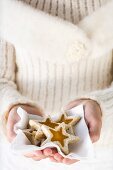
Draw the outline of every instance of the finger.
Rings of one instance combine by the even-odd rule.
[[[62,161],[62,163],[69,165],[75,163],[79,161],[79,160],[70,159],[66,158],[65,157]]]
[[[68,110],[78,105],[82,102],[81,99],[77,99],[79,100],[74,100],[69,103],[65,106],[63,108],[64,110]]]
[[[44,155],[43,152],[44,151],[37,152],[39,151],[35,151],[34,154],[33,160],[34,159],[35,160],[39,160],[47,158],[48,157]]]
[[[59,162],[55,159],[53,159],[55,158],[51,156],[49,157],[50,161],[57,163]]]
[[[52,156],[52,149],[48,148],[47,148],[43,150],[43,154],[46,156]]]
[[[38,161],[45,158],[44,156],[37,156],[32,153],[28,153],[23,155],[28,158],[32,158],[33,160]]]
[[[52,148],[52,155],[53,155],[59,152],[57,150],[56,148]]]
[[[62,156],[58,153],[57,152],[54,156],[54,159],[58,161],[58,162],[62,162],[63,158],[63,156]]]
[[[42,150],[37,150],[33,152],[35,155],[39,155],[42,156],[43,154]]]
[[[23,155],[26,157],[31,158],[35,156],[33,153],[27,153]]]
[[[36,156],[35,160],[39,160],[38,159],[40,160],[45,158],[47,157],[43,154],[43,150],[37,150],[33,152],[34,156],[35,158]]]
[[[43,156],[43,154],[41,150],[36,150],[36,151],[24,154],[24,156],[29,157],[27,158],[31,158],[37,156]]]
[[[101,136],[93,131],[90,132],[90,136],[92,143],[93,143],[99,140],[100,137]]]
[[[91,139],[93,143],[99,140],[100,136],[101,128],[101,122],[100,121],[96,122],[98,121],[93,121],[93,122],[89,124],[89,131]]]
[[[31,158],[36,161],[40,161],[41,160],[45,158],[33,157]]]

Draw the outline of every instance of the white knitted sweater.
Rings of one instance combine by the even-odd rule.
[[[109,129],[107,130],[108,136],[112,137],[112,141],[104,140],[106,133],[104,129],[108,122],[106,124],[106,115],[108,116],[113,115],[113,88],[112,84],[113,76],[113,64],[112,62],[113,58],[111,50],[113,46],[113,23],[111,22],[113,15],[112,8],[113,10],[113,1],[97,0],[93,1],[87,0],[76,0],[78,1],[70,0],[42,0],[27,0],[25,1],[36,8],[35,10],[24,3],[12,0],[1,0],[0,5],[2,14],[0,20],[1,24],[0,31],[0,35],[2,39],[0,43],[0,99],[1,97],[0,106],[0,110],[1,114],[8,112],[11,107],[16,104],[23,103],[36,106],[40,105],[46,113],[56,113],[60,112],[62,106],[63,106],[72,100],[82,97],[90,98],[95,100],[100,104],[103,114],[104,124],[100,143],[107,145],[109,142],[109,146],[113,145],[113,135],[111,135],[113,128],[113,124],[109,122]],[[44,11],[48,13],[40,12],[39,9]],[[103,8],[98,9],[102,4]],[[90,16],[84,17],[90,14],[94,13]],[[94,9],[97,11],[93,13]],[[47,13],[51,14],[51,16],[47,14]]]

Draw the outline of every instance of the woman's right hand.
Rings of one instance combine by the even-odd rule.
[[[12,142],[15,137],[16,137],[16,133],[14,131],[14,126],[20,119],[19,114],[18,116],[17,111],[18,107],[21,107],[29,113],[42,116],[43,114],[43,113],[40,109],[27,105],[17,105],[13,107],[10,111],[8,115],[7,123],[6,128],[7,137],[10,143],[11,142]],[[47,148],[45,149],[40,151],[36,151],[31,153],[26,153],[25,156],[29,158],[31,158],[35,160],[39,160],[52,156],[56,153],[57,153],[56,149]]]

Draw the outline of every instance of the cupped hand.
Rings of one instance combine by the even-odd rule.
[[[96,142],[99,139],[101,130],[102,122],[102,115],[101,110],[99,105],[96,101],[87,99],[79,99],[71,102],[67,105],[66,105],[64,109],[67,110],[72,108],[78,105],[83,104],[84,106],[85,118],[89,131],[89,132],[92,142]],[[52,162],[68,164],[72,164],[80,160],[74,160],[66,158],[65,158],[58,153],[56,149],[52,148],[46,148],[46,149],[39,151],[35,151],[31,153],[26,153],[25,156],[34,160],[39,160],[44,159],[49,157]],[[16,135],[14,131],[13,130],[14,124],[18,122],[20,118],[19,117],[17,113],[17,108],[20,106],[28,112],[32,114],[41,115],[43,114],[40,110],[34,107],[33,107],[26,105],[19,105],[14,107],[10,110],[7,122],[7,136],[9,141],[11,142],[14,138]]]
[[[9,110],[11,111],[9,111],[6,125],[6,129],[7,137],[10,142],[15,138],[16,134],[14,131],[14,126],[20,119],[19,115],[17,113],[17,109],[20,107],[27,111],[27,112],[31,114],[38,115],[42,116],[43,115],[43,111],[41,111],[41,109],[33,107],[28,105],[23,105],[25,104],[21,105],[23,104],[19,105],[18,105],[11,107],[13,108]]]
[[[18,116],[17,111],[18,107],[21,107],[29,113],[42,116],[43,114],[40,109],[33,107],[32,107],[28,105],[16,105],[18,106],[14,106],[10,111],[8,115],[7,122],[6,130],[7,132],[7,137],[10,142],[12,142],[15,137],[16,137],[16,133],[14,131],[14,126],[20,119],[19,114]],[[54,162],[60,163],[71,164],[77,161],[78,160],[71,160],[63,157],[59,154],[55,148],[47,148],[43,150],[37,150],[33,152],[29,153],[27,153],[23,156],[26,156],[28,158],[32,158],[34,160],[38,161],[46,158],[50,158],[51,161]]]
[[[12,142],[15,137],[16,137],[16,133],[14,131],[14,126],[20,119],[19,114],[18,116],[17,111],[18,107],[21,107],[28,112],[28,113],[42,116],[43,114],[43,113],[40,109],[33,107],[32,107],[28,105],[16,105],[18,106],[14,106],[10,111],[8,115],[6,127],[7,139],[8,137],[9,142]],[[54,153],[58,152],[54,149],[46,148],[46,149],[39,151],[35,151],[31,153],[27,153],[23,156],[29,157],[27,158],[32,158],[34,160],[38,160],[36,161],[43,159],[44,159],[50,156],[54,155]]]
[[[102,114],[100,106],[96,101],[88,99],[77,99],[79,100],[75,100],[71,102],[63,108],[65,109],[63,110],[68,110],[72,108],[81,104],[83,104],[84,108],[85,116],[85,120],[89,130],[90,137],[93,143],[99,140],[102,124]],[[52,160],[50,161],[57,162],[68,164],[72,164],[78,161],[79,160],[75,160],[64,158],[58,153],[55,154],[49,158]]]
[[[84,110],[84,114],[86,123],[89,131],[90,137],[93,143],[99,140],[100,136],[101,129],[102,125],[102,112],[100,106],[96,101],[89,99],[77,99],[79,100],[75,100],[71,102],[66,106],[65,107],[64,109],[67,110],[72,108],[81,104],[83,104]]]

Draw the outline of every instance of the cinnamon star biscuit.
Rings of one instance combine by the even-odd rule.
[[[42,130],[46,137],[47,139],[40,145],[42,146],[49,142],[52,142],[58,145],[65,154],[68,154],[69,153],[69,149],[68,147],[69,143],[75,143],[79,141],[79,137],[78,137],[74,135],[72,135],[66,132],[65,125],[65,123],[60,123],[62,124],[58,124],[60,125],[54,129],[51,128],[44,125],[42,125]]]
[[[75,125],[80,121],[81,117],[80,116],[76,117],[78,116],[67,116],[66,113],[67,112],[63,113],[60,117],[60,118],[55,122],[60,123],[64,122],[66,126],[67,131],[72,134],[74,135],[75,134],[74,131],[73,126]]]
[[[36,139],[35,136],[37,132],[35,130],[31,129],[26,129],[24,130],[23,131],[23,132],[31,143],[33,145],[38,145],[42,142],[41,141]]]
[[[39,129],[41,127],[41,125],[45,125],[51,127],[51,128],[55,128],[59,126],[59,123],[56,122],[54,121],[48,116],[48,117],[44,118],[44,120],[41,121],[38,121],[38,120],[31,120],[29,121],[30,126],[36,128],[36,129]],[[41,124],[41,125],[40,124]]]
[[[41,140],[45,138],[45,136],[42,130],[41,129],[41,124],[36,120],[29,120],[29,126],[30,126],[32,130],[33,128],[35,132],[36,130],[35,136],[36,141],[37,140]]]
[[[55,122],[60,123],[64,122],[67,126],[71,126],[76,125],[81,118],[79,117],[81,116],[75,117],[77,116],[67,116],[66,113],[63,113],[60,118]]]

